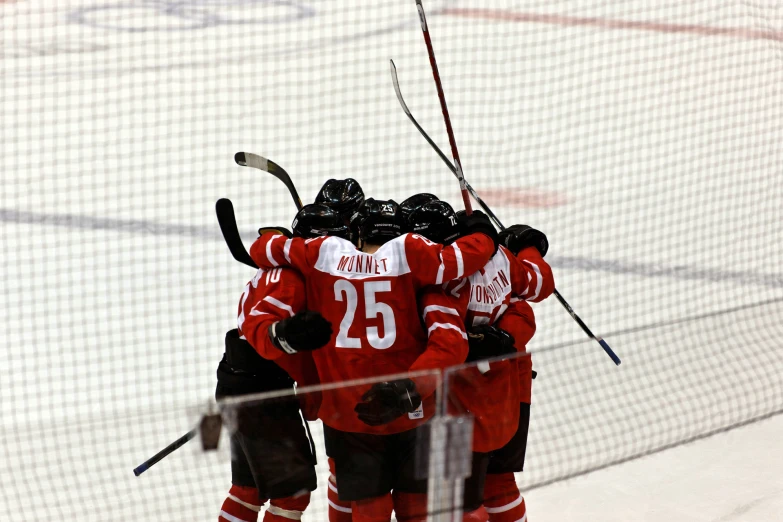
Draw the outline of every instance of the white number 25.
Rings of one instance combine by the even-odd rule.
[[[376,293],[391,292],[391,281],[365,281],[363,286],[365,301],[365,318],[370,319],[375,318],[380,314],[382,318],[384,335],[380,336],[379,328],[374,326],[366,328],[366,335],[368,343],[375,349],[386,349],[392,346],[396,339],[396,327],[393,310],[388,304],[376,301]],[[335,299],[340,302],[346,301],[346,312],[341,322],[336,341],[336,348],[361,348],[361,339],[356,337],[348,337],[349,330],[354,320],[357,306],[357,290],[351,282],[346,280],[337,280],[334,285]]]

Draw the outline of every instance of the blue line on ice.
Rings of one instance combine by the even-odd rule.
[[[554,256],[550,255],[547,259],[554,268],[605,272],[620,275],[635,275],[644,277],[713,282],[730,282],[743,286],[758,286],[770,288],[783,288],[783,274],[767,274],[744,271],[729,271],[703,267],[608,260],[575,256]],[[7,223],[57,226],[90,230],[106,230],[162,236],[177,236],[211,240],[222,240],[217,222],[212,226],[205,226],[161,223],[145,220],[97,217],[69,214],[49,214],[0,208],[0,222]],[[244,241],[252,241],[256,236],[256,231],[247,231],[242,234]]]

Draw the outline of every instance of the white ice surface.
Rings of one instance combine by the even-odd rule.
[[[233,199],[240,227],[248,239],[260,223],[289,223],[294,209],[281,183],[233,164],[233,153],[243,149],[268,156],[291,172],[304,199],[310,199],[326,177],[355,176],[370,195],[400,199],[427,190],[459,203],[455,182],[402,114],[391,87],[387,60],[394,57],[408,105],[437,142],[449,149],[413,2],[309,2],[294,9],[282,2],[204,0],[180,4],[178,17],[158,2],[0,1],[0,198],[2,250],[0,420],[0,518],[15,512],[20,520],[213,520],[229,483],[227,450],[203,456],[191,443],[138,479],[129,470],[189,428],[211,394],[224,331],[233,326],[235,305],[251,271],[231,261],[214,220],[214,203],[220,196]],[[782,40],[636,28],[612,29],[573,21],[595,18],[698,27],[739,28],[781,36],[782,7],[765,2],[528,1],[432,2],[426,7],[466,176],[478,191],[495,191],[488,200],[506,224],[525,222],[547,231],[559,289],[594,330],[605,335],[625,363],[616,369],[552,299],[536,307],[538,331],[531,345],[537,370],[530,449],[522,484],[539,484],[579,473],[783,409],[783,195]],[[653,506],[665,520],[782,520],[778,418],[531,491],[528,496],[532,520],[648,520]],[[560,15],[562,24],[519,22],[437,13],[443,7]],[[498,197],[520,193],[560,199],[560,207],[517,206]],[[324,483],[313,497],[310,520],[325,518]]]
[[[673,520],[685,522],[775,521],[783,518],[783,475],[780,471],[780,464],[783,460],[783,447],[780,443],[780,436],[783,431],[783,419],[779,416],[749,426],[601,471],[525,493],[530,520],[597,520],[613,522]]]

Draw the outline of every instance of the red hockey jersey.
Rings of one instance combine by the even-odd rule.
[[[251,258],[261,267],[291,266],[305,275],[308,307],[319,312],[333,325],[334,332],[329,344],[313,354],[322,384],[408,372],[426,349],[426,336],[421,326],[417,309],[417,292],[425,286],[441,283],[468,275],[486,264],[494,250],[493,240],[483,234],[471,234],[446,247],[433,243],[418,235],[406,234],[387,242],[372,254],[360,252],[348,241],[335,237],[324,237],[306,240],[284,236],[271,232],[263,235],[251,246]],[[402,417],[384,426],[370,427],[358,419],[353,409],[369,385],[336,388],[324,394],[320,414],[322,421],[333,428],[344,431],[384,434],[399,432],[414,428],[433,413],[432,405],[425,401],[420,411]],[[424,367],[428,364],[425,359],[419,366]]]
[[[456,298],[446,293],[441,286],[430,286],[420,294],[419,303],[419,310],[427,337],[426,351],[412,364],[411,370],[438,369],[444,369],[463,364],[468,354],[468,338],[464,324],[464,310],[459,312],[460,304]],[[425,392],[430,393],[430,389]]]
[[[275,322],[291,317],[306,308],[306,289],[303,277],[293,269],[280,267],[273,269],[259,269],[251,281],[247,283],[239,303],[237,325],[241,338],[246,339],[261,356],[274,362],[288,373],[291,378],[295,380],[300,387],[319,384],[318,373],[311,353],[304,352],[293,354],[287,354],[273,345],[268,333],[268,328]],[[305,401],[302,406],[307,418],[314,420],[320,398],[313,396],[313,400]]]
[[[522,352],[536,330],[532,309],[525,301],[539,301],[549,296],[555,288],[551,269],[535,248],[527,248],[515,256],[502,246],[496,254],[482,269],[463,279],[448,284],[449,293],[457,299],[459,312],[465,315],[465,323],[468,327],[496,323],[505,315],[509,317],[499,325],[514,336],[517,349]],[[529,402],[532,377],[532,363],[528,357],[490,363],[489,370],[483,372],[476,368],[458,370],[449,391],[453,411],[468,411],[474,415],[474,451],[485,452],[500,448],[511,439],[518,426],[519,402]]]

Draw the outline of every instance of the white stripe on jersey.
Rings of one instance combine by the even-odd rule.
[[[468,276],[471,294],[468,305],[469,314],[479,313],[490,315],[510,297],[512,288],[510,281],[511,270],[509,260],[503,249],[499,250],[482,269]]]
[[[251,283],[248,283],[246,286],[242,296],[239,309],[240,311],[237,321],[237,325],[240,332],[245,319],[244,307],[249,294]]]
[[[291,263],[290,254],[290,250],[292,242],[292,238],[290,238],[285,242],[284,249],[284,256],[286,260],[289,264]]]
[[[438,305],[429,305],[424,308],[422,312],[422,319],[424,319],[426,315],[430,312],[442,312],[448,314],[459,316],[459,314],[457,310],[453,308],[446,307]]]
[[[494,315],[494,320],[497,321],[505,312],[508,308],[508,305],[504,303],[501,306],[498,310]]]
[[[279,238],[284,236],[279,235],[275,235],[267,242],[266,247],[266,256],[269,262],[275,267],[279,266],[279,264],[272,255],[271,246],[272,242]]]
[[[443,261],[441,261],[437,274],[436,281],[435,285],[439,284],[442,284],[444,276],[445,266]]]
[[[464,264],[462,255],[461,251],[458,246],[457,243],[453,243],[452,246],[454,250],[457,264],[457,268],[458,272],[456,278],[461,278],[464,274]]]
[[[535,293],[531,296],[526,298],[526,300],[532,300],[536,299],[539,295],[542,287],[543,282],[543,278],[539,268],[537,265],[527,260],[524,260],[525,263],[531,266],[536,274],[537,279]]]
[[[460,328],[454,324],[446,323],[434,323],[427,331],[429,337],[432,331],[439,328],[446,329],[452,329],[458,331],[465,340],[467,340],[467,336],[465,332]]]
[[[292,307],[270,296],[265,296],[263,300],[287,312],[292,318],[295,314]]]

